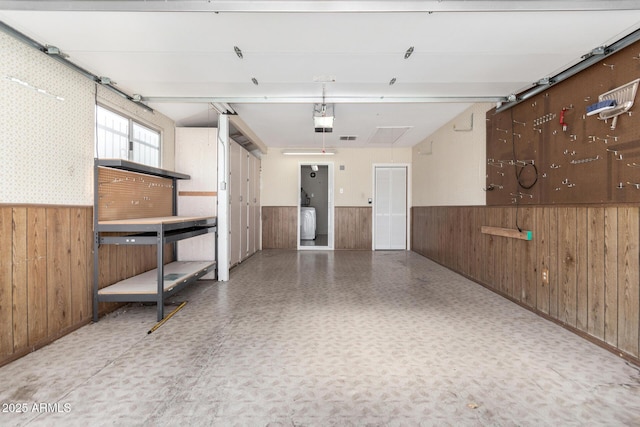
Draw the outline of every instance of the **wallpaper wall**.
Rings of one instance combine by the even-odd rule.
[[[96,95],[99,103],[121,112],[144,124],[160,131],[162,136],[162,168],[174,169],[174,140],[175,124],[171,119],[156,111],[150,112],[95,83],[42,53],[0,32],[0,204],[15,204],[88,205],[93,205],[93,169]],[[98,75],[100,70],[90,70]]]
[[[92,205],[92,178],[94,123],[94,101],[95,87],[93,83],[42,53],[32,49],[0,32],[0,203],[29,203],[67,205]]]

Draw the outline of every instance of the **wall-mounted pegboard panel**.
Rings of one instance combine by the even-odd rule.
[[[172,215],[173,205],[172,201],[173,189],[173,179],[165,178],[106,167],[98,167],[98,193],[99,221],[170,216]]]
[[[487,205],[532,204],[564,204],[640,202],[640,92],[640,41],[597,63],[582,72],[511,108],[497,113],[494,108],[487,113],[487,158],[486,197]],[[612,98],[616,99],[616,108],[595,114],[587,114],[589,106]],[[607,117],[612,111],[617,117]],[[627,108],[629,99],[633,104]]]
[[[521,104],[504,113],[493,115],[491,110],[487,116],[487,141],[494,142],[487,145],[487,204],[500,205],[513,203],[536,204],[540,202],[539,169],[541,154],[541,129],[546,123],[545,119],[540,118],[543,108],[535,103]]]

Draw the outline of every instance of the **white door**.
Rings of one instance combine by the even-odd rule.
[[[241,204],[240,245],[240,259],[243,260],[249,256],[249,187],[250,177],[252,173],[249,166],[250,164],[250,155],[245,149],[241,149],[241,186],[242,184],[241,193]]]
[[[241,238],[242,234],[241,229],[242,195],[242,148],[236,143],[230,140],[229,149],[229,205],[230,226],[229,229],[230,251],[229,258],[229,265],[233,266],[239,263],[241,259],[240,255],[241,251]]]
[[[252,242],[250,246],[251,253],[254,253],[258,251],[260,246],[260,220],[261,222],[260,213],[260,160],[252,155],[252,165],[253,176],[251,182],[251,192],[252,220],[250,221],[251,233],[251,238]]]
[[[248,201],[248,255],[255,253],[256,249],[255,218],[256,212],[255,207],[256,203],[255,182],[257,179],[255,166],[257,159],[254,155],[249,155],[249,173],[250,175],[248,185],[249,196]]]
[[[374,250],[406,250],[407,206],[407,167],[380,167],[376,166],[375,170],[374,227]]]

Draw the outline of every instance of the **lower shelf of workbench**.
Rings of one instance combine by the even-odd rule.
[[[116,301],[125,302],[156,301],[158,290],[158,269],[154,269],[138,275],[121,281],[103,288],[98,291],[98,297],[100,301]],[[215,261],[178,261],[164,265],[164,277],[163,288],[165,294],[173,291],[177,288],[192,282],[205,275],[215,267]]]

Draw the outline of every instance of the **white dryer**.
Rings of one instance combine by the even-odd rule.
[[[316,212],[314,207],[300,207],[300,240],[314,240],[316,237]]]

